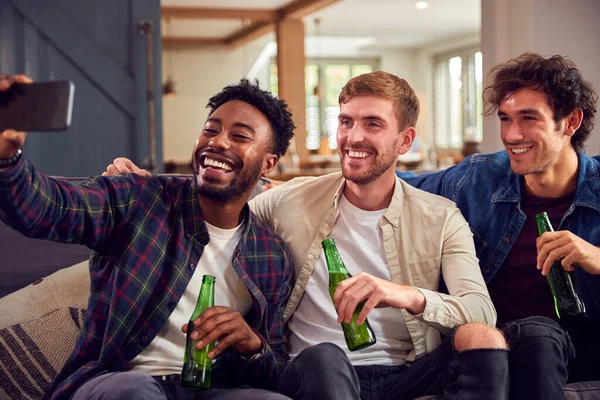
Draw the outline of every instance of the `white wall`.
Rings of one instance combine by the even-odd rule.
[[[600,35],[600,1],[596,0],[482,0],[482,46],[484,75],[494,65],[517,56],[525,51],[537,52],[545,56],[557,54],[568,56],[574,61],[584,77],[594,85],[596,89],[600,89]],[[485,152],[493,152],[503,148],[499,134],[499,125],[495,117],[484,118],[484,137],[481,148]],[[586,143],[586,152],[591,155],[600,154],[600,134],[596,128]],[[597,128],[600,122],[600,115],[597,114],[596,121]]]
[[[246,75],[253,65],[265,43],[261,40],[234,50],[223,47],[186,48],[163,48],[163,82],[170,67],[169,56],[172,55],[173,70],[172,74],[177,84],[177,97],[163,100],[163,156],[165,161],[190,161],[194,143],[208,115],[208,111],[205,107],[209,98],[219,92],[226,85],[238,83],[240,79]]]
[[[261,55],[274,38],[267,36],[244,47],[234,50],[223,47],[187,48],[163,49],[163,73],[165,79],[169,68],[169,56],[172,56],[173,76],[177,83],[177,96],[172,99],[165,99],[163,103],[164,161],[172,161],[185,162],[189,160],[194,143],[207,115],[206,103],[211,96],[219,92],[225,85],[237,83],[241,77],[247,76],[251,79],[258,78],[263,88],[269,89],[270,63],[271,56],[261,64]],[[431,141],[433,124],[433,58],[436,54],[478,44],[480,38],[476,33],[436,43],[420,49],[380,48],[369,46],[347,47],[345,58],[378,58],[380,62],[380,69],[406,79],[415,91],[420,101],[421,110],[416,132],[427,149]],[[315,51],[310,48],[311,38],[307,38],[307,57],[316,56]],[[321,54],[325,57],[342,57],[338,54]],[[342,47],[339,43],[335,43],[336,50]]]

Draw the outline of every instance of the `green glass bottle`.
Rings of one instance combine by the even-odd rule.
[[[193,321],[204,311],[214,305],[214,289],[215,277],[211,275],[204,275],[200,292],[196,306],[188,324],[184,362],[181,375],[181,385],[186,388],[191,389],[208,389],[211,385],[211,376],[212,360],[206,356],[213,348],[215,344],[214,341],[208,344],[201,349],[196,349],[196,341],[191,339],[190,335],[194,330]]]
[[[351,323],[341,323],[346,343],[349,350],[354,351],[360,350],[370,346],[376,343],[376,337],[367,319],[361,324],[357,326],[356,322],[365,302],[361,302],[354,311]],[[329,293],[333,301],[335,291],[340,282],[351,277],[343,262],[334,241],[331,237],[322,241],[322,246],[324,250],[329,274]]]
[[[559,259],[553,263],[548,275],[546,277],[548,283],[554,300],[556,315],[561,319],[567,317],[573,317],[585,313],[585,308],[584,304],[580,299],[575,289],[570,273],[564,270]],[[552,232],[553,229],[546,211],[535,215],[536,220],[540,236],[545,232]]]

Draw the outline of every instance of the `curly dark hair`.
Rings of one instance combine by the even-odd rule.
[[[483,96],[485,104],[484,115],[491,115],[509,95],[522,88],[526,88],[546,93],[548,103],[554,114],[554,121],[557,125],[575,109],[581,109],[583,113],[583,119],[580,127],[572,137],[571,141],[573,148],[577,151],[583,150],[584,144],[594,127],[597,101],[598,97],[591,83],[583,79],[580,72],[569,58],[558,55],[546,58],[534,53],[524,53],[519,56],[493,68],[489,74],[492,83],[484,89]]]
[[[292,116],[285,101],[277,98],[269,92],[260,89],[258,80],[253,84],[247,78],[242,78],[239,84],[227,86],[219,93],[210,98],[206,106],[210,111],[210,115],[219,107],[225,103],[235,100],[242,101],[253,106],[263,113],[270,123],[273,136],[272,147],[272,152],[279,157],[285,155],[294,133],[295,126],[291,117]]]

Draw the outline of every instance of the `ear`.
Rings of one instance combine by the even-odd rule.
[[[399,134],[402,136],[398,142],[397,151],[398,155],[404,154],[410,150],[416,134],[414,127],[409,127]]]
[[[263,158],[262,176],[265,176],[269,174],[277,164],[279,158],[277,155],[273,154],[268,154]]]
[[[566,136],[570,136],[574,135],[581,125],[583,117],[583,112],[580,108],[576,108],[565,118],[566,124],[564,132]]]

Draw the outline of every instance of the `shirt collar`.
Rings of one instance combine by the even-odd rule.
[[[198,194],[197,187],[191,178],[190,180],[186,180],[185,187],[183,191],[182,208],[183,206],[183,217],[184,227],[187,234],[199,241],[202,245],[206,246],[209,241],[209,235],[198,199]]]
[[[600,206],[597,199],[600,198],[600,177],[598,169],[593,160],[593,159],[581,152],[578,152],[578,158],[579,164],[577,180],[577,185],[573,203],[574,205],[592,208],[600,212]],[[508,170],[498,188],[492,197],[492,203],[501,202],[521,202],[521,182],[523,178],[513,173],[509,166]]]
[[[400,178],[396,177],[393,196],[389,206],[387,208],[383,218],[386,218],[390,223],[396,227],[398,226],[399,218],[401,213],[404,195]],[[339,212],[339,204],[346,183],[346,179],[342,177],[341,182],[334,196],[332,206],[335,208],[336,212]]]

